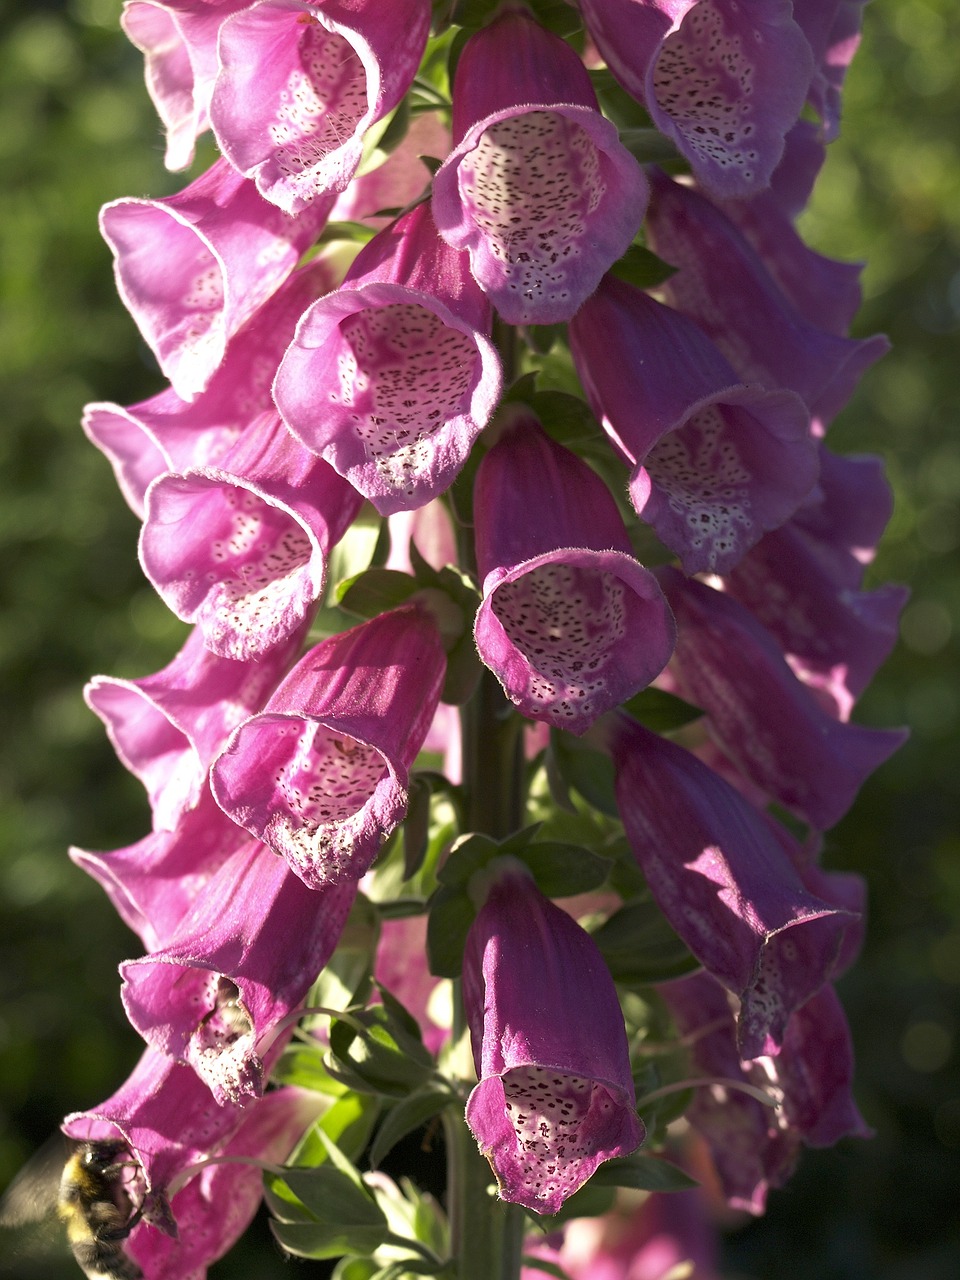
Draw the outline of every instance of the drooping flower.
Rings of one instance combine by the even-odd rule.
[[[251,0],[217,0],[212,4],[196,0],[127,0],[119,21],[129,40],[144,53],[147,89],[166,131],[165,166],[171,170],[183,170],[193,162],[196,139],[210,127],[209,105],[218,69],[217,42],[220,28],[228,16],[249,4]]]
[[[501,1198],[541,1214],[552,1214],[609,1158],[630,1153],[642,1140],[645,1132],[637,1116],[623,1016],[609,972],[588,933],[540,892],[524,868],[504,860],[470,929],[464,954],[463,993],[479,1082],[467,1100],[466,1121],[495,1172]]]
[[[880,459],[867,457],[840,457],[821,447],[821,478],[815,495],[787,524],[765,536],[726,577],[723,590],[742,603],[776,640],[792,669],[807,686],[822,694],[829,711],[841,720],[848,720],[854,704],[892,648],[898,635],[897,619],[909,593],[905,587],[887,584],[868,592],[861,589],[865,567],[890,513],[891,497]]]
[[[271,388],[280,360],[293,335],[297,321],[311,302],[336,286],[340,275],[331,261],[322,255],[295,272],[254,314],[228,344],[223,358],[203,392],[187,402],[171,388],[127,408],[106,401],[86,405],[82,424],[87,436],[109,458],[122,493],[133,511],[143,519],[145,494],[150,482],[164,473],[217,465],[255,418],[273,407]]]
[[[455,249],[468,251],[473,272],[503,319],[512,324],[546,324],[569,320],[612,263],[626,251],[642,220],[648,190],[641,169],[621,143],[616,128],[601,115],[588,74],[573,50],[519,7],[507,9],[468,40],[458,61],[453,90],[453,150],[434,178],[433,212],[441,234]]]
[[[263,654],[298,631],[324,587],[328,554],[354,520],[361,506],[361,496],[330,467],[291,438],[274,409],[254,420],[220,464],[157,477],[146,493],[146,516],[140,539],[141,564],[152,584],[177,616],[200,627],[207,648],[224,657],[242,661]]]
[[[356,258],[340,289],[315,303],[303,317],[278,372],[274,392],[277,405],[292,433],[307,447],[324,458],[384,515],[423,505],[448,487],[462,466],[477,435],[492,415],[501,391],[500,362],[490,338],[490,306],[470,274],[464,257],[449,248],[438,236],[428,205],[422,203],[375,237]]]
[[[217,656],[205,647],[201,630],[195,629],[173,661],[156,674],[134,679],[95,676],[83,691],[88,705],[102,719],[121,762],[144,783],[150,800],[154,829],[174,830],[182,812],[197,805],[212,761],[235,726],[259,709],[299,652],[303,632],[296,632],[255,661],[237,661]]]
[[[651,174],[652,195],[646,226],[651,247],[678,270],[662,285],[667,301],[699,324],[745,381],[796,391],[807,405],[821,434],[849,399],[865,370],[886,352],[888,345],[882,335],[860,340],[844,337],[811,324],[779,287],[750,243],[727,216],[704,196],[654,170]]]
[[[182,812],[173,831],[156,830],[133,845],[108,852],[93,852],[71,847],[69,856],[101,885],[124,923],[139,936],[146,949],[153,952],[164,946],[192,910],[198,894],[219,869],[236,851],[249,842],[248,834],[229,820],[215,802],[208,786],[204,786],[196,806]]]
[[[794,17],[810,44],[814,59],[814,73],[808,92],[808,101],[820,117],[824,141],[832,141],[838,136],[841,111],[842,91],[846,73],[859,45],[863,10],[866,0],[793,0]]]
[[[477,562],[483,597],[474,628],[480,658],[494,671],[511,701],[526,715],[580,734],[600,715],[648,685],[667,664],[675,642],[674,623],[653,575],[636,561],[617,504],[601,479],[575,454],[550,440],[530,411],[517,410],[510,425],[482,461],[475,480],[474,505]]]
[[[262,199],[255,187],[221,158],[182,192],[159,200],[125,198],[108,203],[101,212],[101,231],[113,253],[118,292],[179,398],[189,401],[204,390],[222,360],[228,342],[291,273],[326,221],[334,196],[317,201],[301,218],[290,218]]]
[[[365,132],[395,109],[407,91],[419,65],[427,39],[430,17],[430,0],[317,0],[309,4],[294,0],[258,0],[224,22],[219,41],[220,68],[209,113],[220,149],[237,171],[254,180],[262,196],[290,214],[299,213],[325,194],[345,189],[360,162]]]
[[[748,1061],[738,1049],[733,1013],[726,992],[707,974],[695,974],[658,987],[674,1015],[680,1032],[689,1038],[695,1073],[716,1079],[716,1083],[698,1089],[686,1114],[689,1121],[706,1139],[729,1205],[761,1215],[769,1188],[782,1186],[792,1174],[802,1145],[814,1147],[831,1146],[844,1136],[871,1137],[850,1093],[853,1074],[852,1044],[843,1009],[832,987],[825,986],[791,1016],[778,1057]],[[766,1090],[777,1104],[775,1108],[725,1084],[723,1080],[741,1081]]]
[[[652,894],[669,923],[708,972],[740,999],[738,1034],[741,1054],[747,1058],[780,1051],[790,1014],[812,996],[834,974],[846,929],[854,920],[853,913],[811,893],[764,818],[726,782],[685,749],[618,713],[603,728],[616,771],[616,798],[626,834]]]
[[[306,887],[280,857],[250,838],[216,872],[198,893],[189,912],[161,949],[121,965],[123,1005],[132,1025],[153,1047],[191,1066],[210,1088],[218,1104],[246,1103],[262,1094],[264,1082],[263,1054],[279,1024],[302,1005],[305,995],[335,949],[355,894],[355,882],[325,886],[321,893]]]
[[[592,407],[616,447],[633,465],[628,489],[635,511],[655,528],[660,539],[680,556],[687,572],[727,572],[766,531],[784,523],[810,491],[816,479],[817,461],[806,409],[794,393],[745,384],[700,329],[679,312],[661,304],[631,286],[608,275],[570,324],[570,342],[575,365]]]
[[[282,1163],[327,1102],[320,1093],[287,1086],[271,1091],[246,1110],[237,1130],[217,1154],[226,1160],[199,1170],[171,1199],[171,1210],[179,1228],[177,1240],[147,1228],[135,1229],[125,1249],[152,1280],[205,1280],[208,1265],[222,1257],[249,1225],[263,1196],[263,1174],[259,1162]]]
[[[721,197],[747,198],[767,186],[782,153],[784,136],[798,118],[810,83],[814,63],[806,38],[794,20],[788,0],[579,0],[587,28],[614,76],[633,97],[644,103],[656,127],[671,140],[690,163],[698,182]]]
[[[903,744],[904,731],[875,729],[836,720],[792,671],[772,636],[738,601],[667,566],[658,570],[660,582],[678,620],[678,640],[673,667],[682,695],[707,712],[706,726],[723,750],[752,782],[821,831],[832,827],[847,812],[865,778]]]
[[[433,718],[445,672],[445,656],[436,627],[427,611],[412,606],[386,613],[323,642],[308,651],[275,692],[262,711],[237,728],[211,771],[216,800],[231,818],[288,860],[294,871],[313,889],[363,875],[385,838],[402,819],[407,805],[409,771]]]

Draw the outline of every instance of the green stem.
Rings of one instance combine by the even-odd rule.
[[[447,1204],[451,1234],[451,1255],[455,1261],[457,1280],[519,1280],[525,1216],[519,1207],[505,1204],[496,1197],[491,1171],[458,1109],[447,1108],[443,1114],[448,1170]],[[485,668],[474,694],[461,710],[466,830],[503,839],[522,827],[524,810],[522,721],[506,698],[493,674]],[[513,330],[498,323],[496,334],[508,386],[515,367],[516,336]],[[458,531],[460,563],[466,571],[476,573],[472,523],[461,521]],[[459,982],[454,983],[454,1046],[467,1055],[467,1033]],[[465,1080],[470,1069],[469,1057],[455,1073]]]
[[[504,1204],[496,1198],[491,1182],[490,1169],[460,1115],[449,1109],[444,1114],[444,1121],[448,1170],[448,1202],[450,1221],[452,1254],[457,1260],[457,1280],[517,1280],[520,1274],[524,1221],[523,1211],[516,1206]]]

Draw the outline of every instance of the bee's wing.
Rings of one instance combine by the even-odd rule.
[[[50,1275],[49,1264],[52,1258],[70,1256],[64,1233],[57,1217],[57,1208],[60,1180],[69,1151],[66,1139],[60,1133],[56,1133],[39,1148],[18,1173],[0,1200],[0,1276],[20,1277]]]

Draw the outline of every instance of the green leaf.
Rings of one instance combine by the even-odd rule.
[[[429,842],[431,788],[428,782],[418,775],[414,775],[409,786],[407,811],[402,825],[404,878],[408,879],[415,875],[423,865]]]
[[[551,898],[572,896],[596,889],[606,881],[612,864],[610,860],[599,856],[583,846],[552,841],[543,841],[530,844],[516,855],[530,869],[541,892]]]
[[[672,173],[689,172],[689,163],[680,154],[669,139],[654,128],[641,125],[637,127],[620,127],[620,138],[625,148],[642,164],[657,164]]]
[[[321,1135],[330,1138],[350,1161],[358,1159],[366,1147],[381,1110],[379,1098],[350,1091],[331,1105],[315,1123],[299,1145],[293,1163],[308,1167],[317,1167],[328,1159],[328,1152]]]
[[[650,900],[625,904],[591,935],[608,966],[615,981],[628,985],[646,985],[666,981],[691,972],[698,967],[698,963],[672,929],[655,903]]]
[[[442,886],[452,889],[465,889],[471,877],[491,860],[503,853],[503,847],[490,837],[480,834],[471,834],[456,841],[444,865],[438,873],[438,878]]]
[[[666,691],[653,687],[648,687],[623,704],[622,709],[639,721],[650,730],[659,733],[667,733],[680,728],[702,717],[705,713],[702,709]]]
[[[601,445],[609,450],[609,444],[601,426],[587,403],[579,397],[559,390],[543,390],[535,393],[530,400],[531,407],[552,439],[565,446],[579,452],[586,445]]]
[[[416,581],[411,575],[399,571],[372,567],[338,583],[334,596],[336,602],[344,609],[360,617],[368,619],[395,608],[410,598],[418,589]]]
[[[395,1145],[410,1133],[419,1128],[444,1110],[458,1101],[454,1095],[444,1090],[428,1088],[409,1095],[390,1109],[379,1128],[369,1152],[369,1160],[372,1167],[376,1168]]]
[[[624,1187],[653,1192],[668,1192],[686,1190],[699,1184],[676,1165],[659,1157],[636,1153],[629,1156],[612,1159],[601,1165],[591,1178],[590,1184],[606,1187]]]
[[[331,1280],[372,1280],[379,1269],[379,1264],[369,1258],[345,1257],[335,1266],[331,1276]]]
[[[608,69],[604,68],[589,71],[590,78],[604,114],[617,126],[621,133],[629,129],[645,128],[650,129],[652,124],[649,115],[640,103],[621,86]]]
[[[675,274],[677,268],[666,262],[648,249],[633,243],[621,258],[616,261],[610,269],[610,273],[617,278],[639,289],[651,289],[661,284]]]
[[[382,1233],[387,1225],[385,1216],[361,1180],[358,1172],[346,1161],[346,1170],[328,1162],[311,1169],[299,1168],[285,1170],[282,1176],[270,1176],[265,1181],[265,1193],[271,1209],[282,1221],[288,1221],[290,1208],[298,1210],[297,1221],[302,1221],[302,1210],[310,1215],[315,1223],[330,1224],[347,1227],[377,1227]],[[286,1193],[290,1193],[296,1199],[292,1206]]]
[[[540,24],[561,38],[567,40],[581,30],[583,25],[579,12],[571,7],[565,0],[528,0]]]
[[[440,887],[431,900],[429,907],[427,938],[427,951],[430,970],[435,976],[451,978],[459,977],[462,967],[463,953],[468,932],[476,913],[467,893],[463,890]]]
[[[559,1280],[571,1280],[570,1274],[556,1264],[529,1254],[524,1254],[521,1259],[524,1275],[528,1271],[537,1271],[555,1277]]]
[[[592,805],[608,816],[617,817],[619,812],[616,802],[613,765],[609,757],[587,746],[571,734],[552,729],[550,749],[560,776],[565,783],[576,790]]]
[[[352,1005],[365,1003],[369,989],[370,978],[379,937],[379,912],[364,894],[358,894],[352,906],[336,949],[311,990],[307,1005],[343,1011]]]
[[[337,1226],[317,1223],[291,1224],[273,1221],[270,1225],[275,1238],[284,1250],[299,1257],[319,1260],[337,1258],[350,1253],[370,1254],[378,1248],[382,1241],[384,1226]]]
[[[385,1003],[353,1014],[350,1022],[335,1020],[330,1027],[330,1048],[338,1063],[354,1073],[372,1090],[390,1097],[402,1097],[420,1086],[433,1068],[433,1061],[420,1039],[418,1026],[394,999],[388,996],[392,1007]],[[412,1034],[411,1027],[416,1028],[417,1034]]]

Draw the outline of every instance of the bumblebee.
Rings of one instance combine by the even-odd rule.
[[[126,1174],[132,1166],[130,1160],[121,1158],[127,1153],[126,1144],[118,1141],[86,1141],[78,1144],[66,1162],[60,1181],[57,1213],[65,1225],[69,1243],[76,1261],[89,1280],[142,1280],[142,1271],[123,1249],[123,1242],[143,1216],[143,1209],[133,1205]]]

